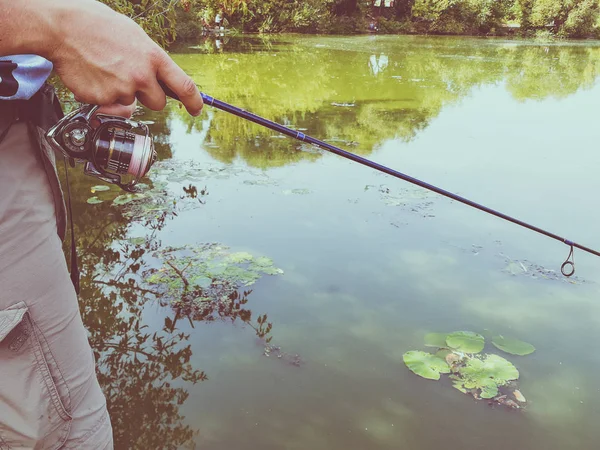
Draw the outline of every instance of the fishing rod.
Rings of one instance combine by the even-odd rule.
[[[82,160],[86,163],[85,173],[117,185],[128,191],[135,191],[135,185],[149,170],[157,157],[147,125],[118,117],[99,114],[96,116],[102,125],[95,129],[91,128],[90,121],[98,106],[88,104],[66,116],[47,133],[51,144],[70,158]],[[575,272],[574,247],[600,257],[600,252],[498,211],[423,181],[337,147],[293,129],[289,128],[217,99],[204,93],[200,93],[205,104],[224,111],[295,139],[315,146],[373,169],[403,180],[538,233],[564,243],[570,247],[569,255],[561,267],[561,273],[566,277],[571,277]],[[163,82],[159,82],[167,96],[179,101],[179,97]],[[127,184],[122,182],[121,175],[131,175],[134,180]],[[143,133],[134,133],[136,129]]]

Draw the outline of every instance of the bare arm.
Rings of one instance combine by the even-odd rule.
[[[137,97],[144,105],[155,110],[163,109],[167,100],[157,81],[162,80],[178,95],[190,114],[199,115],[203,105],[201,96],[192,79],[184,73],[160,47],[132,20],[115,12],[105,5],[94,0],[0,0],[0,55],[35,54],[50,60],[65,86],[73,92],[77,100],[98,105],[132,104]]]

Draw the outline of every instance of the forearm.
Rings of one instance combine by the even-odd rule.
[[[78,101],[100,105],[120,104],[131,105],[137,97],[147,107],[158,110],[163,109],[166,103],[165,94],[157,81],[162,81],[175,92],[191,114],[198,115],[203,106],[202,98],[193,80],[131,19],[114,11],[106,5],[96,0],[0,0],[0,56],[31,54],[41,56],[52,62],[55,71],[65,86],[73,92]]]
[[[60,33],[56,26],[62,8],[66,0],[0,0],[0,56],[20,54],[34,54],[47,57],[52,53],[52,49],[58,45],[60,40]]]

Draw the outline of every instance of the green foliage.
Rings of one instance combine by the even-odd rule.
[[[518,403],[526,403],[525,398],[517,388],[516,381],[520,375],[518,369],[509,361],[498,355],[489,353],[483,354],[474,354],[483,350],[485,343],[484,337],[476,333],[465,331],[460,331],[449,334],[443,333],[429,333],[425,335],[425,347],[438,347],[434,354],[421,351],[408,351],[403,356],[404,363],[412,372],[424,378],[435,380],[440,380],[442,374],[448,374],[454,388],[477,399],[492,399],[497,403],[517,410],[523,407]],[[493,342],[496,347],[514,354],[526,355],[533,351],[533,346],[517,339],[505,338],[501,336],[494,336]]]
[[[447,346],[446,341],[447,333],[427,333],[424,338],[425,346],[429,347],[433,347],[442,348]]]
[[[560,33],[569,37],[583,37],[591,34],[594,30],[599,17],[599,6],[597,0],[582,0],[584,1],[576,2],[574,1],[570,3],[575,3],[569,12],[567,18],[562,26],[559,30]]]
[[[598,0],[565,0],[561,1],[555,0],[520,0],[522,4],[521,25],[523,29],[544,29],[552,32],[559,36],[570,37],[579,37],[590,36],[596,32],[596,26],[599,16],[599,7]]]
[[[503,351],[507,353],[515,355],[524,356],[532,353],[536,350],[534,346],[526,342],[521,341],[517,339],[508,337],[508,338],[501,335],[497,335],[499,336],[494,336],[492,342],[494,346]]]
[[[410,34],[415,32],[414,27],[412,23],[408,20],[398,20],[390,19],[383,17],[379,19],[379,32],[385,34]]]
[[[110,186],[106,185],[95,185],[97,186],[93,186],[91,189],[92,192],[101,192],[108,191],[110,190]]]
[[[449,334],[446,338],[446,343],[451,349],[466,353],[479,353],[485,347],[485,341],[484,337],[477,333],[466,331],[459,331]]]
[[[99,0],[114,10],[131,18],[143,28],[145,32],[161,46],[165,46],[173,42],[176,37],[176,8],[178,4],[185,6],[189,0],[182,1],[178,0]]]
[[[90,198],[87,201],[88,204],[99,204],[104,202],[97,197],[95,196]]]
[[[427,22],[430,30],[434,32],[454,34],[471,33],[486,33],[495,27],[500,26],[507,15],[511,4],[509,0],[416,0],[412,10],[413,18]]]
[[[434,22],[440,20],[444,14],[448,14],[454,8],[459,7],[460,3],[460,0],[415,0],[412,12],[413,17],[427,21]]]
[[[410,351],[403,354],[403,359],[407,367],[416,374],[424,378],[434,380],[440,380],[440,373],[450,373],[450,368],[444,360],[434,355],[420,351]]]
[[[379,33],[406,33],[475,34],[500,33],[507,23],[515,21],[520,25],[520,33],[526,34],[545,29],[564,37],[581,37],[595,35],[598,29],[599,9],[598,0],[397,0],[391,8],[376,7],[370,2],[360,2],[355,0],[182,0],[100,0],[117,11],[133,18],[154,39],[161,45],[167,46],[175,40],[186,41],[198,40],[204,32],[216,27],[215,17],[220,13],[224,19],[220,25],[241,31],[265,33],[293,32],[343,34],[367,33],[369,23],[376,21]]]
[[[455,383],[454,387],[461,386],[464,390],[458,389],[462,392],[471,389],[481,390],[479,394],[481,398],[489,399],[495,397],[498,393],[498,387],[505,385],[512,380],[517,380],[519,377],[519,372],[513,364],[498,355],[489,354],[478,358],[472,358],[467,360],[464,366],[460,367],[457,375],[452,376]]]
[[[220,300],[223,295],[228,295],[240,288],[252,285],[263,275],[278,275],[284,273],[281,269],[274,267],[272,259],[264,257],[256,257],[246,252],[231,253],[226,246],[213,243],[196,246],[189,246],[178,248],[167,247],[154,252],[153,256],[163,263],[157,268],[148,269],[145,273],[145,281],[148,285],[158,287],[162,293],[163,298],[175,300],[182,298],[182,294],[193,293],[189,301],[200,302]]]

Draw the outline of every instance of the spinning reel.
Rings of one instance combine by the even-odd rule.
[[[148,172],[156,159],[156,154],[152,138],[147,125],[120,117],[102,114],[93,115],[100,106],[94,105],[85,105],[70,113],[63,118],[48,131],[47,136],[49,142],[54,148],[73,160],[85,163],[84,173],[116,185],[129,192],[135,192],[135,186]],[[92,119],[98,120],[99,124],[95,129],[91,124]],[[130,179],[129,183],[122,180],[123,175]]]

